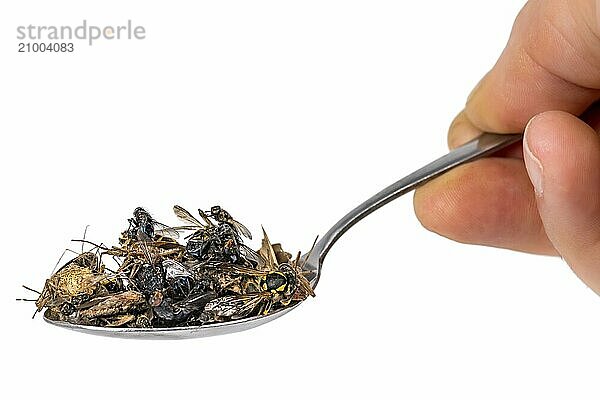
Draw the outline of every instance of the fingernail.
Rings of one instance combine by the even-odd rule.
[[[482,132],[473,125],[463,111],[454,119],[449,129],[448,143],[450,148],[453,149],[462,145],[480,135]]]
[[[543,196],[543,166],[537,156],[532,152],[530,144],[530,132],[532,124],[537,117],[533,117],[528,123],[524,131],[524,137],[523,141],[524,145],[524,158],[527,171],[534,188],[536,194],[539,198]]]

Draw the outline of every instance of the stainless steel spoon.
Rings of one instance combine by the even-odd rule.
[[[322,265],[325,257],[335,242],[349,229],[362,219],[389,202],[411,191],[421,184],[457,166],[495,152],[521,140],[522,134],[496,134],[486,133],[473,140],[389,186],[366,201],[347,214],[328,231],[316,244],[305,263],[304,268],[311,273],[310,280],[314,289],[317,285],[321,275]],[[234,321],[198,326],[167,328],[107,328],[72,324],[54,321],[44,318],[46,322],[72,330],[98,335],[127,338],[148,339],[179,339],[214,336],[246,330],[269,322],[287,313],[299,305],[299,304],[279,310],[267,315],[252,317]]]

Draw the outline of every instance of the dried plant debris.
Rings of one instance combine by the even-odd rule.
[[[278,244],[272,244],[264,230],[261,249],[255,251],[243,243],[244,238],[252,239],[250,231],[218,205],[207,211],[198,210],[198,218],[176,204],[173,212],[186,225],[171,227],[158,222],[143,207],[136,208],[126,230],[121,233],[118,246],[108,247],[81,240],[94,248],[89,251],[83,251],[54,272],[46,282],[35,303],[38,312],[44,310],[46,318],[67,323],[105,327],[129,327],[146,328],[202,325],[264,315],[299,302],[314,294],[299,254],[294,258]],[[106,267],[105,262],[115,263],[113,270]]]

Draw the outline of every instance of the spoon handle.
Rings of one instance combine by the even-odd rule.
[[[457,166],[493,153],[521,140],[523,134],[501,134],[485,133],[480,136],[405,177],[373,196],[351,211],[334,225],[316,244],[306,263],[310,266],[317,269],[315,287],[320,276],[323,260],[336,241],[348,230],[358,222],[376,210],[406,193],[410,192],[418,186],[444,173]]]

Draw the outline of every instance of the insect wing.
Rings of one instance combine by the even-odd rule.
[[[251,240],[252,238],[251,231],[250,233],[249,229],[239,222],[235,220],[232,219],[229,221],[236,231],[240,233],[244,236]]]
[[[313,297],[315,297],[315,293],[312,287],[312,286],[306,277],[301,273],[300,273],[296,275],[296,278],[300,286],[304,292],[305,293]]]
[[[291,265],[297,279],[298,283],[303,291],[310,296],[315,297],[314,290],[310,282],[305,275],[312,272],[303,270],[303,265],[304,267],[305,262],[300,265],[301,261],[301,252],[298,252],[296,259],[292,263]],[[318,238],[316,238],[314,243],[306,258],[308,258],[315,246],[316,242]]]
[[[216,298],[216,292],[208,292],[206,293],[200,293],[193,295],[189,296],[181,302],[176,303],[177,306],[190,309],[191,308],[196,310],[204,308],[205,305]]]
[[[240,247],[240,251],[245,259],[252,262],[260,267],[264,266],[265,262],[265,261],[258,252],[257,252],[251,248],[241,243]]]
[[[192,275],[188,269],[182,264],[174,260],[170,259],[166,259],[161,262],[165,271],[165,276],[167,280],[175,279],[179,277],[192,277]]]
[[[229,296],[221,297],[207,303],[204,311],[212,312],[215,316],[223,318],[239,319],[247,316],[263,302],[265,298],[264,296],[260,294],[254,295],[247,295]]]
[[[204,228],[206,226],[202,223],[189,212],[182,207],[177,205],[173,206],[173,210],[176,216],[183,221],[184,221],[198,227]]]
[[[142,229],[136,229],[136,232],[137,240],[142,243],[149,242],[153,239],[144,232],[142,230]]]
[[[265,262],[263,269],[273,271],[278,269],[278,265],[276,256],[275,252],[266,232],[263,227],[262,231],[263,231],[262,247],[259,250],[259,254]]]
[[[222,271],[239,275],[260,276],[264,276],[269,273],[266,271],[262,271],[234,264],[221,264],[217,266],[216,265],[216,269]]]
[[[179,234],[176,229],[173,228],[161,223],[154,221],[154,226],[160,229],[155,230],[156,234],[174,239],[175,239],[179,238]]]

